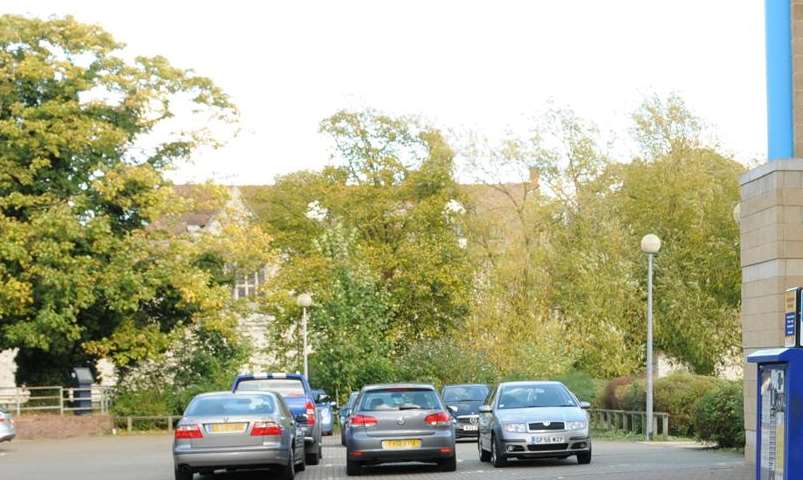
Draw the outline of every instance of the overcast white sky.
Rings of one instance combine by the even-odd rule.
[[[192,164],[183,166],[173,175],[178,182],[212,179],[227,183],[248,184],[269,183],[276,175],[304,168],[318,168],[330,161],[329,143],[318,132],[319,121],[339,109],[371,107],[393,114],[416,114],[443,128],[473,128],[494,137],[509,127],[519,128],[550,99],[596,122],[601,130],[625,133],[629,115],[646,94],[676,91],[685,98],[691,108],[713,126],[723,146],[744,162],[765,157],[765,122],[763,0],[506,0],[262,1],[194,1],[0,0],[0,12],[44,17],[70,14],[82,21],[101,24],[136,54],[163,54],[179,67],[190,67],[218,82],[242,110],[242,134],[220,150],[197,155]]]

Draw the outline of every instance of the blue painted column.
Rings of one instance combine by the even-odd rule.
[[[767,111],[767,123],[768,157],[769,161],[786,158],[791,158],[795,156],[794,142],[793,87],[791,0],[765,0]]]

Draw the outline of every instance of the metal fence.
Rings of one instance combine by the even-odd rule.
[[[608,410],[604,409],[593,409],[589,411],[591,418],[592,426],[601,429],[619,431],[630,433],[644,433],[647,420],[646,412],[640,411]],[[653,431],[656,436],[667,439],[669,435],[669,424],[670,414],[655,411],[653,419]]]
[[[112,387],[94,386],[86,388],[78,388],[55,386],[43,386],[41,387],[0,387],[0,408],[13,413],[18,416],[28,413],[57,413],[61,415],[68,413],[94,413],[107,414],[110,410],[112,399]],[[85,405],[86,401],[91,401],[89,405]]]

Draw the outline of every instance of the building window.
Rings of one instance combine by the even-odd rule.
[[[245,274],[236,274],[235,279],[235,283],[233,293],[235,299],[250,298],[254,297],[256,295],[258,288],[266,282],[268,276],[267,267],[264,267],[256,272]]]

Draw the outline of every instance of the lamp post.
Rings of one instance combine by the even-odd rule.
[[[648,441],[652,439],[653,433],[653,265],[654,257],[659,251],[661,247],[661,241],[659,237],[653,234],[646,234],[641,241],[641,248],[648,258],[648,277],[647,322],[647,396],[646,415],[647,419],[645,429],[645,434]]]
[[[309,381],[308,356],[308,330],[307,326],[308,322],[308,315],[307,310],[312,304],[312,296],[308,293],[303,293],[297,296],[297,302],[298,306],[302,307],[302,324],[303,346],[304,375]]]

